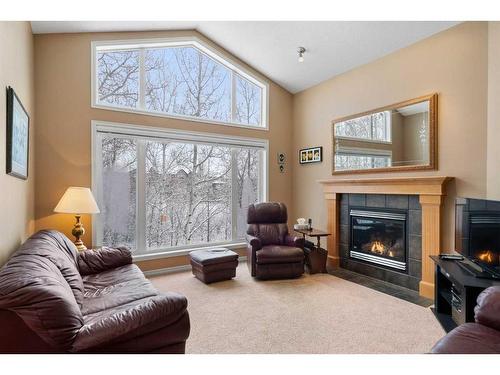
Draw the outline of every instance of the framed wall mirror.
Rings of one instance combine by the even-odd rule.
[[[332,174],[363,173],[433,169],[437,169],[437,94],[432,94],[339,119],[333,121],[333,169]]]

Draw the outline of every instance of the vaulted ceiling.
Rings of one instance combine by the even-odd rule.
[[[32,21],[32,33],[58,33],[165,30],[195,29],[203,34],[289,91],[295,93],[306,89],[332,77],[374,60],[458,24],[458,22],[414,21],[403,22],[325,21],[160,21]],[[298,63],[297,49],[300,45],[305,47],[304,62]]]

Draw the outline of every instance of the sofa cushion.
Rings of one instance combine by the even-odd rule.
[[[77,264],[81,275],[88,275],[102,272],[128,264],[132,264],[132,254],[129,248],[125,247],[119,247],[113,248],[104,246],[97,249],[89,249],[78,254]]]
[[[86,351],[117,339],[128,337],[134,337],[134,332],[141,332],[142,329],[150,324],[154,326],[158,321],[163,327],[180,318],[181,315],[185,313],[187,306],[187,301],[184,296],[174,293],[163,293],[147,298],[132,302],[124,306],[119,306],[115,309],[109,309],[102,313],[97,313],[100,319],[95,319],[88,321],[80,330],[73,344],[72,351],[77,352],[82,351]],[[131,344],[135,342],[132,339]]]
[[[496,354],[500,353],[500,331],[488,327],[477,323],[466,323],[459,326],[453,330],[435,344],[431,351],[432,353],[441,354]]]
[[[267,246],[263,246],[262,249],[256,252],[256,259],[258,264],[290,263],[301,262],[304,260],[304,254],[302,249],[296,247],[284,246],[276,246],[271,245]]]
[[[82,312],[87,323],[87,315],[102,311],[116,308],[116,307],[159,294],[149,281],[145,278],[143,274],[137,266],[133,264],[129,264],[115,269],[97,274],[84,276],[83,280],[85,289]]]

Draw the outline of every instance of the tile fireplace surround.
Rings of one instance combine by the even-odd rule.
[[[438,254],[441,247],[441,212],[446,183],[452,179],[451,177],[440,177],[390,178],[337,179],[322,180],[318,181],[323,187],[325,198],[327,203],[328,231],[333,234],[328,239],[328,261],[330,266],[338,267],[340,263],[340,202],[341,194],[376,194],[399,195],[417,195],[421,206],[422,218],[421,280],[419,284],[419,295],[429,298],[433,298],[434,292],[434,269],[433,264],[429,256]]]

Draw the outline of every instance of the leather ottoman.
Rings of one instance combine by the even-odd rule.
[[[228,249],[222,248],[215,248],[212,249],[192,251],[190,254],[190,260],[193,275],[201,281],[207,284],[214,282],[232,279],[236,274],[236,268],[238,264],[238,254]]]

